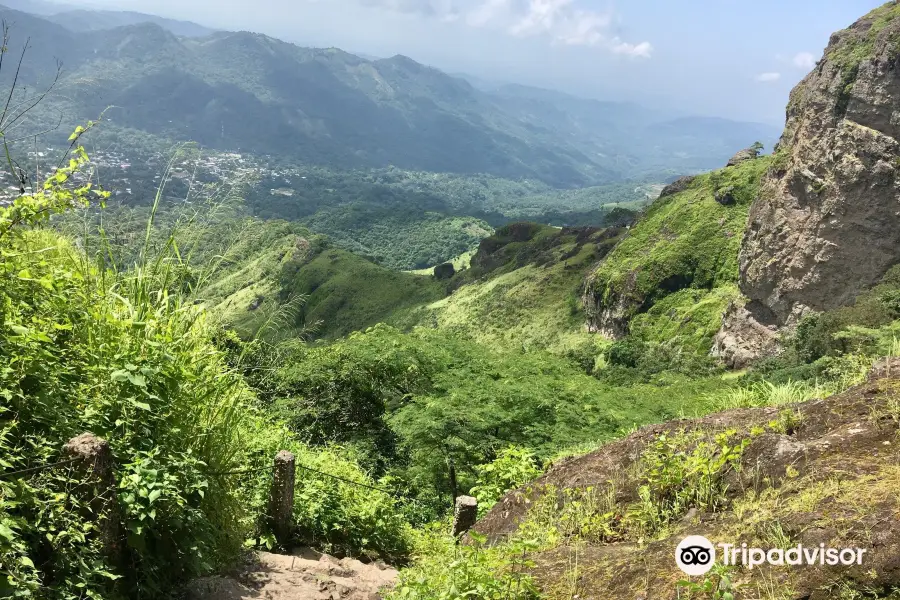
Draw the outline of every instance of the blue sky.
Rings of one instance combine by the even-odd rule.
[[[484,78],[542,86],[594,98],[623,100],[690,113],[781,124],[789,91],[820,58],[832,32],[845,27],[881,3],[877,0],[600,0],[253,0],[84,0],[97,7],[128,9],[187,19],[218,28],[254,30],[303,45],[336,46],[346,50],[378,56],[405,55],[450,72],[463,72]]]

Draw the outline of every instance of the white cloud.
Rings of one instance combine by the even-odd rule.
[[[624,42],[618,42],[611,47],[612,51],[617,54],[624,54],[637,57],[650,58],[653,49],[652,46],[649,42],[644,42],[637,44],[632,44]]]
[[[811,69],[816,66],[816,61],[815,57],[812,53],[806,52],[801,52],[794,56],[793,60],[793,64],[799,68],[806,69]]]
[[[774,82],[780,80],[782,74],[775,72],[768,72],[766,73],[761,73],[755,77],[756,81],[766,83]]]
[[[616,16],[611,10],[604,12],[582,8],[578,4],[584,0],[357,0],[369,6],[378,6],[393,11],[416,14],[448,21],[463,17],[466,24],[473,27],[495,29],[516,37],[545,37],[557,44],[605,48],[615,54],[645,58],[649,58],[652,52],[652,45],[646,41],[635,43],[626,42],[609,33]]]
[[[467,15],[467,21],[471,26],[478,27],[482,27],[487,25],[496,19],[509,12],[511,5],[511,0],[485,0],[482,4],[470,10]]]
[[[444,18],[450,15],[457,14],[456,2],[453,0],[359,0],[363,5],[377,7],[382,7],[393,11],[439,17]]]

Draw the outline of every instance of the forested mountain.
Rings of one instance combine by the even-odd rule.
[[[0,161],[0,489],[0,597],[146,599],[290,598],[424,600],[718,599],[723,600],[896,600],[900,595],[900,469],[900,142],[895,108],[900,104],[900,0],[893,0],[833,37],[824,57],[790,97],[786,130],[772,156],[758,152],[764,129],[722,120],[658,113],[630,105],[584,100],[522,86],[474,86],[403,57],[369,61],[335,49],[305,49],[245,31],[183,38],[149,22],[78,34],[43,18],[3,9],[33,46],[19,85],[49,84],[53,56],[68,60],[60,85],[25,121],[0,118],[9,160]],[[769,563],[717,564],[701,575],[679,573],[678,540],[703,533],[709,545],[768,549]],[[787,553],[827,548],[866,549],[866,563],[788,565]],[[361,593],[348,562],[315,552],[365,559],[391,589]],[[24,135],[52,116],[67,149]],[[671,180],[660,172],[714,159],[717,169]],[[456,506],[474,508],[468,533],[449,530]],[[171,141],[193,138],[213,148],[205,151]],[[103,123],[83,123],[114,102]],[[0,84],[13,81],[4,61]]]
[[[211,34],[214,30],[192,22],[175,20],[144,13],[129,11],[84,9],[67,3],[39,0],[5,0],[2,5],[10,9],[44,17],[77,33],[81,33],[147,22],[156,24],[176,35],[190,37],[201,37]]]
[[[114,11],[77,9],[56,13],[48,16],[48,20],[55,22],[77,33],[82,33],[144,23],[153,23],[178,36],[193,37],[202,37],[212,34],[214,30],[192,22],[164,18],[153,15],[131,11]]]
[[[599,102],[521,87],[505,87],[491,93],[403,56],[370,61],[337,49],[303,48],[259,34],[244,32],[221,32],[198,38],[177,37],[171,30],[196,36],[202,32],[163,24],[168,30],[137,14],[80,13],[74,21],[64,14],[52,17],[74,32],[42,18],[2,9],[0,15],[15,23],[14,40],[37,39],[30,62],[36,70],[52,71],[54,57],[64,58],[65,101],[54,104],[68,122],[95,118],[110,105],[116,107],[105,114],[114,124],[176,139],[190,139],[212,148],[270,154],[333,167],[380,167],[388,165],[435,172],[486,173],[509,178],[534,177],[558,188],[612,182],[638,177],[655,179],[719,166],[737,146],[742,148],[758,140],[771,143],[777,132],[765,126],[728,122],[687,135],[669,131],[668,117],[632,105]],[[118,22],[135,24],[107,29]]]

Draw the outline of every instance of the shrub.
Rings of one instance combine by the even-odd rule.
[[[541,487],[539,497],[529,499],[529,510],[518,531],[523,537],[540,540],[542,548],[552,548],[564,543],[569,545],[584,541],[597,544],[621,541],[625,534],[625,511],[616,502],[617,487],[613,481],[606,484],[581,488],[568,488],[561,490],[551,485]],[[527,490],[530,495],[535,490]]]
[[[463,600],[471,598],[482,600],[529,600],[540,597],[533,579],[526,570],[535,565],[524,557],[526,550],[536,548],[536,542],[517,540],[494,547],[485,546],[486,538],[474,532],[470,533],[473,543],[456,545],[454,538],[448,534],[449,524],[437,523],[428,528],[420,537],[413,566],[402,571],[397,585],[387,598],[391,600]]]
[[[656,534],[692,507],[708,511],[717,511],[726,503],[726,489],[725,477],[729,472],[740,468],[740,457],[749,440],[745,439],[736,441],[737,431],[728,431],[719,434],[711,441],[704,438],[702,432],[683,432],[675,435],[661,434],[644,452],[640,461],[642,485],[638,489],[639,501],[629,513],[630,526],[643,536]]]
[[[40,594],[46,598],[163,596],[184,579],[206,573],[235,559],[246,539],[257,539],[265,533],[261,518],[271,475],[266,473],[229,474],[236,470],[268,467],[278,449],[292,450],[301,464],[319,464],[359,482],[369,481],[359,467],[336,453],[321,456],[306,449],[283,426],[262,415],[249,388],[210,341],[216,329],[204,311],[183,294],[176,252],[164,253],[126,272],[114,272],[95,262],[58,235],[40,229],[47,212],[65,210],[79,195],[63,188],[64,180],[45,188],[45,195],[19,198],[13,206],[0,209],[0,409],[0,468],[7,472],[56,462],[65,441],[87,430],[109,441],[117,465],[118,497],[126,540],[127,565],[114,565],[103,555],[97,528],[111,513],[82,518],[86,509],[70,491],[77,481],[67,469],[50,469],[0,481],[0,595]],[[394,501],[384,494],[362,494],[347,487],[320,485],[319,505],[340,505],[341,509],[310,512],[310,501],[296,515],[300,530],[314,530],[318,539],[336,540],[354,549],[399,553],[405,545],[406,527],[391,517]],[[309,495],[322,475],[302,478],[297,493]]]
[[[522,447],[510,446],[500,452],[495,460],[487,464],[476,466],[477,482],[470,492],[477,498],[479,515],[484,514],[508,491],[518,488],[539,476],[541,472],[538,468],[533,453]]]

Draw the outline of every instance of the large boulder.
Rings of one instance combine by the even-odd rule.
[[[433,272],[435,278],[440,280],[451,279],[455,274],[455,268],[453,264],[448,262],[449,263],[443,263],[434,267]]]
[[[658,199],[664,198],[684,191],[689,188],[696,178],[696,176],[684,176],[665,186],[659,195]]]
[[[833,35],[824,57],[817,66],[792,92],[787,112],[787,124],[770,169],[762,181],[759,197],[752,205],[740,255],[740,288],[747,301],[743,309],[730,311],[717,338],[715,352],[737,367],[759,356],[760,349],[771,346],[759,343],[759,332],[789,330],[807,313],[832,309],[851,303],[860,292],[876,284],[891,266],[900,261],[900,142],[900,60],[894,40],[900,37],[900,6],[894,1],[869,14],[848,29]]]
[[[738,165],[749,160],[752,160],[758,157],[759,152],[756,148],[752,147],[740,151],[733,156],[729,160],[726,165],[729,167]]]

